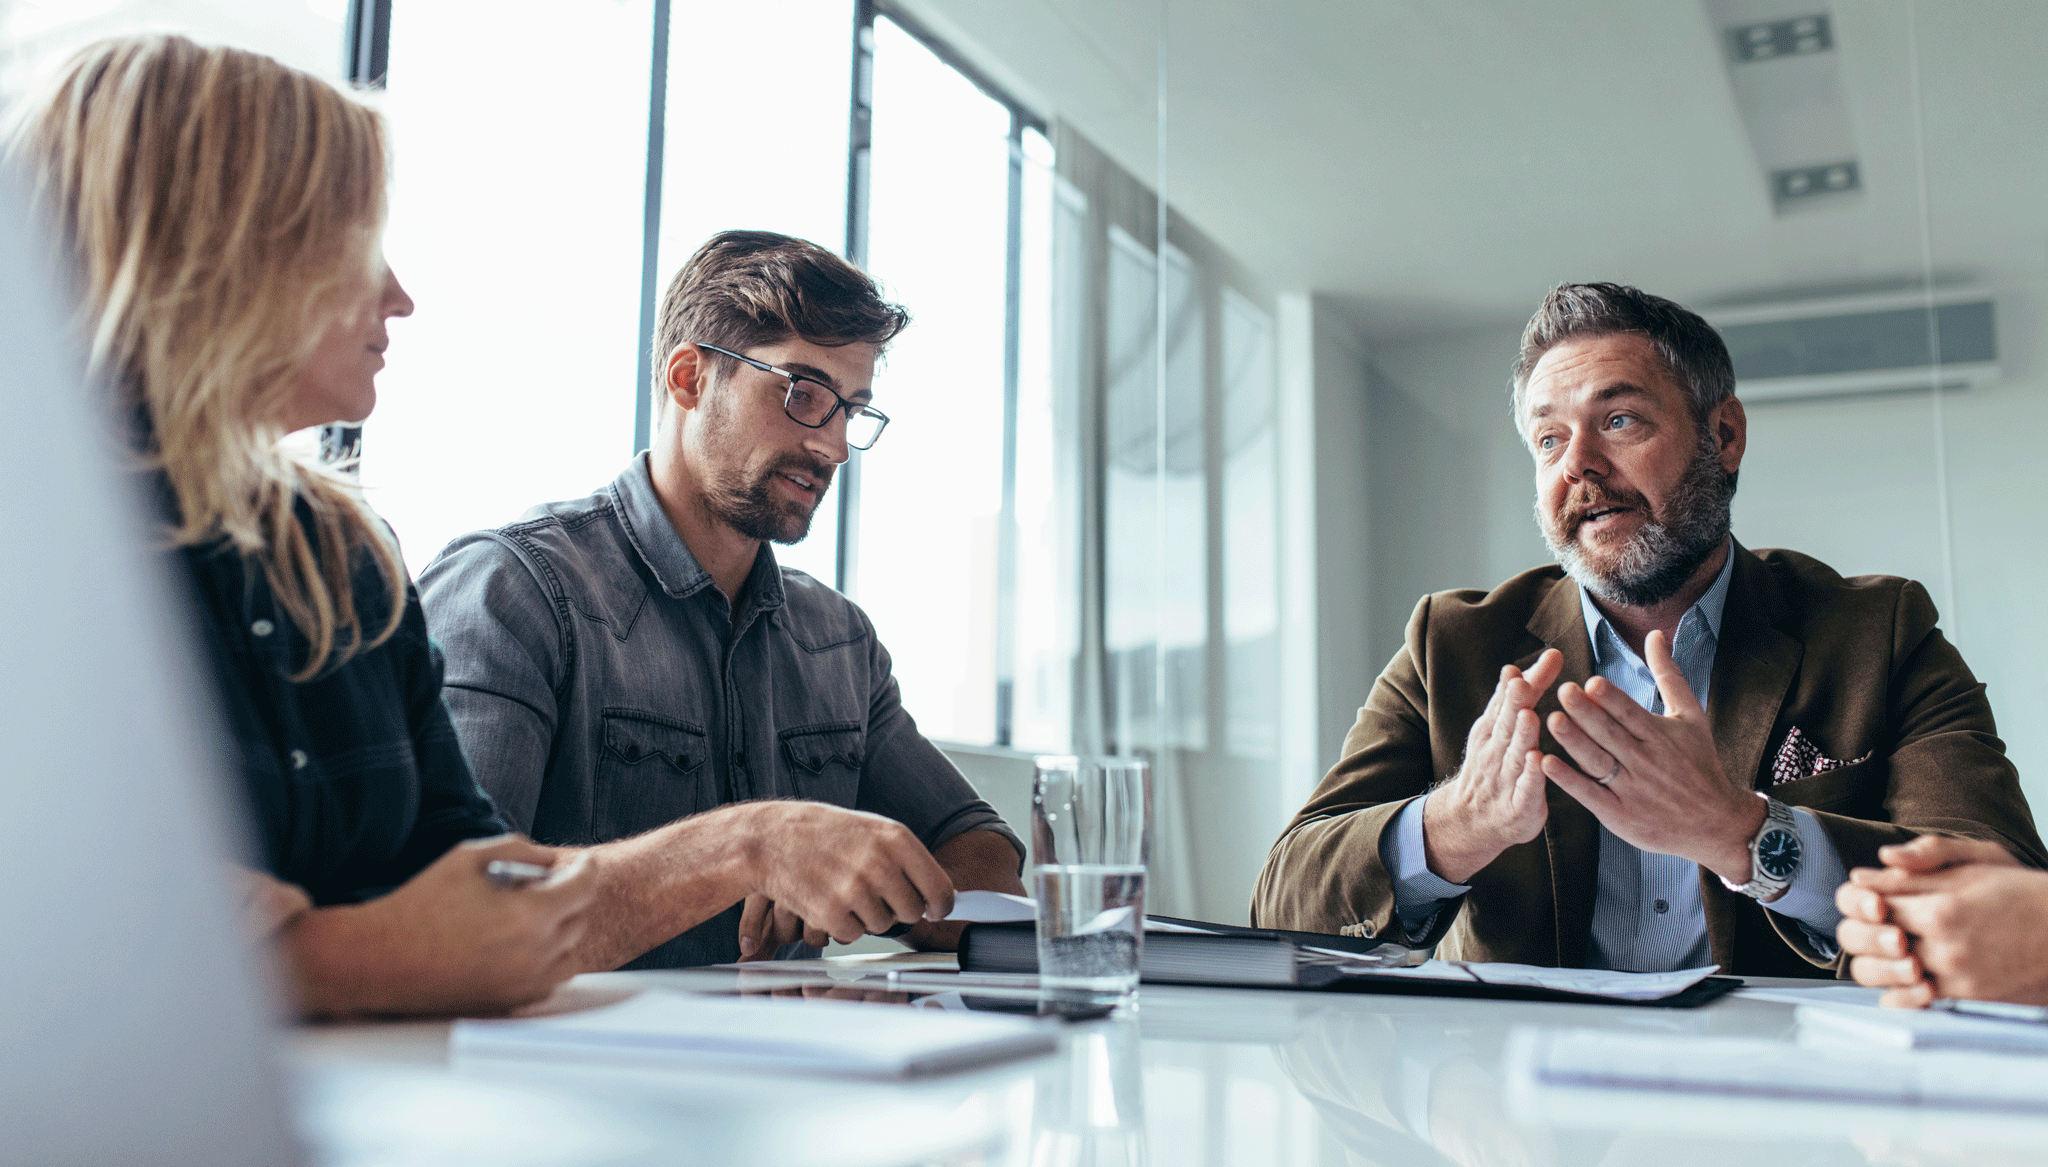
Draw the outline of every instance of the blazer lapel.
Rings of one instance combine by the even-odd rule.
[[[1745,788],[1754,788],[1770,735],[1803,654],[1803,643],[1782,630],[1787,607],[1775,581],[1760,560],[1736,542],[1733,549],[1736,559],[1716,653],[1709,703],[1709,713],[1720,760],[1728,779]]]
[[[1730,781],[1745,789],[1755,788],[1773,728],[1803,654],[1803,643],[1782,629],[1789,611],[1776,582],[1760,559],[1734,543],[1735,561],[1716,654],[1708,710],[1721,766]],[[1715,959],[1725,967],[1733,966],[1738,897],[1725,892],[1711,872],[1702,872],[1708,932]]]
[[[1583,967],[1587,957],[1597,884],[1599,853],[1599,825],[1593,815],[1560,788],[1546,782],[1548,816],[1544,834],[1553,886],[1558,967]],[[1547,720],[1549,713],[1559,708],[1555,688],[1568,680],[1584,685],[1594,673],[1591,643],[1579,597],[1579,586],[1568,578],[1560,578],[1537,608],[1526,628],[1548,647],[1558,649],[1564,658],[1559,680],[1537,705],[1537,714]],[[1540,748],[1563,758],[1564,754],[1545,727]],[[1540,649],[1515,663],[1525,669],[1540,655]]]

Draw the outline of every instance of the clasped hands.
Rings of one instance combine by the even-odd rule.
[[[1668,712],[1653,715],[1605,678],[1558,686],[1560,710],[1550,715],[1546,725],[1566,757],[1542,753],[1536,705],[1562,672],[1562,654],[1547,649],[1527,671],[1506,665],[1492,697],[1472,727],[1459,771],[1432,792],[1423,812],[1428,868],[1447,881],[1463,884],[1508,847],[1536,838],[1547,821],[1546,780],[1560,786],[1617,836],[1641,850],[1678,856],[1696,862],[1735,884],[1751,878],[1750,840],[1763,825],[1765,802],[1731,782],[1721,768],[1708,717],[1672,657],[1664,634],[1654,630],[1647,638],[1645,657]]]
[[[1857,983],[1886,990],[1881,1003],[1896,1007],[1924,1007],[1940,997],[2048,1005],[2048,873],[2024,867],[2002,846],[1988,841],[1927,834],[1904,844],[1879,848],[1880,868],[1856,868],[1835,895],[1844,917],[1836,932]]]

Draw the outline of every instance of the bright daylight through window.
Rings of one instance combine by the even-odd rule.
[[[396,529],[415,572],[458,533],[510,522],[535,503],[584,496],[608,482],[626,464],[633,429],[647,119],[652,0],[568,6],[529,0],[507,0],[482,21],[468,4],[411,0],[394,12],[386,109],[392,127],[394,166],[386,255],[419,306],[412,319],[393,322],[389,368],[380,377],[378,410],[365,428],[362,479],[371,501]],[[476,116],[487,95],[493,116]]]
[[[905,703],[931,737],[982,744],[996,739],[996,605],[1003,435],[1004,340],[1010,113],[887,19],[876,22],[869,267],[890,294],[910,308],[914,323],[895,345],[877,379],[877,402],[895,419],[876,450],[860,457],[858,558],[853,596],[868,611],[895,660]]]

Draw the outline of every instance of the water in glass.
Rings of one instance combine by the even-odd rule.
[[[1143,934],[1145,871],[1144,865],[1084,864],[1036,867],[1035,871],[1041,988],[1050,995],[1086,1001],[1114,1002],[1136,989]]]

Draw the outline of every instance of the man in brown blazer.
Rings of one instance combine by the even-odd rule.
[[[1272,849],[1254,895],[1252,919],[1261,926],[1400,937],[1450,958],[1650,971],[1716,964],[1737,974],[1811,976],[1839,964],[1834,893],[1849,867],[1875,865],[1877,847],[1930,831],[1993,841],[2036,867],[2048,862],[1980,685],[1940,631],[1926,590],[1899,577],[1845,577],[1795,551],[1749,552],[1730,536],[1729,508],[1747,436],[1727,349],[1706,321],[1670,301],[1615,284],[1556,287],[1525,331],[1513,382],[1516,423],[1535,461],[1538,522],[1558,564],[1526,572],[1489,591],[1425,596],[1345,742],[1344,755]]]

